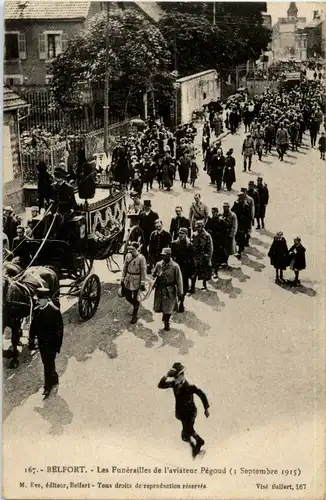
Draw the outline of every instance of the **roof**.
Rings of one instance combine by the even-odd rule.
[[[212,70],[208,70],[194,74],[184,77],[180,78],[176,80],[179,83],[183,83],[187,81],[189,81],[193,79],[201,78],[206,75],[208,75],[214,73],[217,75],[217,74],[216,70],[210,69]]]
[[[134,1],[134,2],[138,7],[140,9],[152,20],[157,23],[161,18],[163,14],[163,10],[161,8],[157,3],[152,1],[148,2],[140,2]]]
[[[306,28],[315,28],[320,25],[323,21],[321,18],[317,18],[312,20],[306,25]]]
[[[3,95],[3,111],[10,111],[29,106],[30,105],[17,94],[14,92],[8,87],[4,86]]]
[[[5,20],[28,19],[36,20],[37,19],[71,19],[86,18],[90,7],[90,1],[73,0],[67,1],[59,0],[61,1],[54,0],[50,1],[44,0],[5,0],[4,16]]]

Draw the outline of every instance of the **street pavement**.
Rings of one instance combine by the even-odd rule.
[[[309,149],[307,135],[299,152],[289,152],[281,163],[274,152],[259,162],[255,155],[251,173],[242,173],[241,147],[244,135],[242,127],[234,136],[228,135],[223,141],[224,152],[232,147],[235,151],[237,180],[231,192],[216,192],[203,169],[200,152],[198,156],[200,172],[196,188],[181,189],[177,180],[171,192],[154,191],[145,194],[168,228],[175,206],[182,205],[186,216],[195,191],[201,192],[205,204],[221,208],[224,201],[233,202],[239,189],[261,175],[271,191],[265,230],[253,230],[251,242],[241,261],[232,256],[229,262],[233,269],[220,272],[220,280],[210,282],[207,291],[197,290],[195,295],[186,299],[186,313],[173,315],[170,333],[162,331],[161,316],[152,312],[153,295],[140,307],[140,319],[137,325],[130,325],[131,306],[117,296],[120,274],[109,273],[104,262],[94,264],[102,283],[102,296],[97,314],[88,322],[80,323],[74,299],[62,299],[65,324],[63,347],[56,361],[61,383],[57,392],[44,402],[42,398],[42,366],[38,355],[31,358],[24,350],[19,368],[14,372],[9,370],[4,359],[4,497],[19,498],[44,498],[45,494],[54,494],[56,498],[71,498],[78,494],[83,498],[213,498],[308,498],[317,498],[325,482],[324,466],[325,386],[325,163],[320,160],[318,151]],[[206,419],[199,399],[196,427],[206,442],[206,454],[193,461],[188,445],[180,440],[180,423],[174,418],[174,399],[172,391],[156,388],[160,379],[177,360],[186,365],[188,379],[205,391],[210,403],[210,417]],[[22,471],[29,465],[42,468],[52,465],[85,465],[91,469],[110,466],[179,467],[238,468],[238,475],[178,474],[107,475],[93,472],[86,476],[38,473],[31,478]],[[275,274],[266,256],[274,235],[279,230],[283,231],[290,247],[295,236],[300,236],[306,249],[307,268],[301,275],[302,286],[296,289],[279,286],[274,282]],[[65,482],[74,481],[93,482],[94,488],[64,492],[61,488],[51,491],[18,487],[18,480],[37,480],[44,485],[45,477],[50,481]],[[139,491],[134,487],[127,490],[113,488],[115,481],[134,483],[205,483],[207,489],[160,489]],[[239,467],[279,469],[276,477],[241,475]],[[272,489],[272,482],[294,485],[305,484],[306,488],[293,491]],[[301,469],[300,477],[281,475],[281,469]],[[97,488],[96,480],[113,484],[112,490]],[[268,492],[257,488],[259,482],[269,484]],[[284,277],[292,279],[292,271],[287,270]]]

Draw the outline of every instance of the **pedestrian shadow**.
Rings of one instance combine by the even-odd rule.
[[[184,324],[186,327],[195,331],[201,336],[204,337],[208,335],[207,333],[211,328],[209,324],[200,320],[192,311],[187,310],[183,313],[180,313],[173,317],[173,322],[180,324]]]
[[[312,288],[301,284],[297,286],[293,286],[292,282],[288,280],[284,283],[278,282],[277,285],[285,290],[286,290],[296,295],[297,294],[301,293],[306,295],[310,297],[315,297],[318,295],[316,291]]]
[[[264,248],[268,249],[270,248],[270,244],[266,243],[259,239],[251,236],[250,241],[252,244],[262,246]]]
[[[260,260],[264,259],[266,255],[258,250],[258,249],[251,246],[250,247],[246,249],[246,253]],[[250,243],[252,243],[252,239],[250,237]]]
[[[225,306],[225,303],[220,301],[220,300],[216,292],[212,290],[206,289],[208,290],[196,290],[196,292],[194,296],[193,294],[193,299],[202,302],[211,307],[218,312],[222,310]]]
[[[219,277],[217,281],[211,281],[212,286],[217,290],[221,291],[223,293],[227,294],[231,298],[235,298],[242,293],[242,289],[233,286],[232,283],[232,278],[228,279],[224,279]]]
[[[180,330],[175,329],[174,327],[169,330],[171,331],[159,330],[158,335],[162,338],[162,343],[161,347],[164,347],[168,345],[178,350],[178,353],[182,355],[188,354],[190,349],[194,347],[194,342],[186,337],[186,335]]]
[[[156,335],[155,335],[153,331],[141,323],[138,322],[134,325],[129,325],[127,329],[130,332],[137,338],[144,341],[144,344],[146,348],[152,348],[159,339],[160,338]]]
[[[240,267],[231,267],[227,268],[223,268],[223,273],[227,274],[234,278],[238,279],[241,283],[245,283],[246,281],[250,279],[250,276],[243,273],[242,268]]]
[[[254,271],[258,272],[262,272],[262,270],[266,267],[265,265],[252,260],[246,255],[248,254],[242,254],[241,259],[242,264],[253,269]],[[247,251],[249,249],[246,249],[246,253]]]
[[[57,386],[51,393],[50,397],[44,400],[43,407],[34,407],[34,411],[38,413],[43,419],[47,421],[51,424],[51,429],[47,432],[51,435],[55,435],[58,436],[64,434],[64,428],[72,423],[73,419],[73,414],[65,400],[57,393],[58,389]]]
[[[274,163],[271,161],[269,161],[265,159],[263,159],[262,162],[267,165],[270,165]]]
[[[273,239],[274,239],[275,235],[276,234],[266,229],[258,229],[257,232],[264,236],[269,237]]]
[[[283,162],[283,163],[288,164],[294,165],[296,163],[292,161],[288,161],[284,159]]]

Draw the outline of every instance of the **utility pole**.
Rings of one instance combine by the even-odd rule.
[[[213,26],[217,25],[216,24],[216,4],[215,0],[213,2]]]
[[[110,48],[109,44],[110,38],[109,28],[110,14],[110,1],[108,0],[106,2],[107,15],[106,24],[106,47],[105,70],[104,95],[104,151],[106,155],[108,155],[109,149],[109,136],[108,138],[109,130],[109,64]]]

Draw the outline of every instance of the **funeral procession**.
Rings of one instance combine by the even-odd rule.
[[[83,453],[94,457],[102,445],[122,460],[111,463],[120,467],[150,463],[168,467],[196,463],[221,468],[232,460],[241,466],[257,462],[260,468],[283,463],[306,467],[307,477],[297,482],[314,485],[309,459],[315,452],[314,422],[323,418],[323,362],[322,333],[325,326],[325,271],[326,95],[325,16],[322,3],[206,2],[146,2],[5,0],[3,115],[2,318],[4,453],[13,468],[26,442],[30,461],[50,452],[60,464],[61,453],[67,453],[64,465],[77,463],[71,459]],[[312,489],[309,498],[318,498]]]

